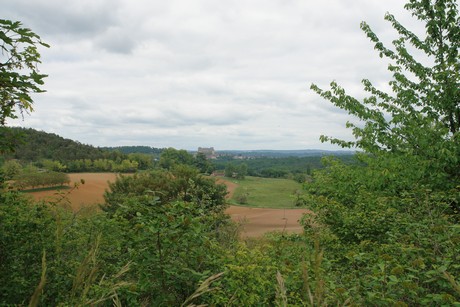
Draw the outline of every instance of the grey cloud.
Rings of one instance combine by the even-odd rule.
[[[119,27],[110,27],[103,33],[98,36],[95,41],[95,46],[96,46],[110,52],[113,52],[123,54],[130,54],[137,45],[136,39],[130,34],[125,30]]]
[[[26,20],[28,26],[33,27],[36,32],[48,35],[56,35],[61,36],[66,35],[70,35],[79,37],[83,35],[90,35],[105,30],[107,26],[116,22],[116,17],[114,13],[118,4],[119,0],[74,1],[66,0],[62,1],[58,0],[36,0],[32,1],[22,0],[16,0],[14,1],[8,1],[2,4],[2,10],[4,10],[6,16],[20,20]]]

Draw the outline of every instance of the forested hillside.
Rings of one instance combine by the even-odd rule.
[[[11,128],[4,128],[10,130],[4,132],[15,135],[14,151],[4,156],[7,158],[12,158],[24,161],[38,161],[44,159],[56,160],[61,162],[66,161],[84,159],[93,159],[91,160],[106,158],[110,158],[110,153],[101,149],[90,145],[82,144],[76,141],[64,138],[56,134],[44,132],[29,128],[24,128],[15,127]]]
[[[18,128],[2,127],[2,133],[9,136],[9,140],[14,140],[8,145],[12,149],[3,154],[1,158],[8,167],[12,160],[17,160],[24,166],[31,163],[35,166],[53,171],[78,172],[96,171],[129,172],[133,172],[137,170],[145,170],[153,167],[155,159],[159,157],[158,153],[163,150],[148,147],[130,147],[124,148],[125,154],[116,148],[104,149],[95,147],[90,145],[82,144],[77,141],[66,139],[58,135],[28,128]],[[141,153],[138,151],[144,151],[148,148],[148,153]]]

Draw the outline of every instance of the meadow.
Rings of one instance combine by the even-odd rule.
[[[229,201],[230,204],[235,205],[241,205],[258,208],[288,209],[297,208],[296,203],[301,196],[305,193],[301,184],[289,179],[266,178],[246,176],[245,179],[240,180],[234,179],[226,179],[238,185]]]

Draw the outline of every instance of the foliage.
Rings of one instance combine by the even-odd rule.
[[[240,160],[236,159],[226,159],[223,157],[212,161],[212,163],[217,170],[226,170],[227,168],[233,172],[239,167],[244,164],[247,164],[247,171],[246,175],[257,177],[274,178],[290,178],[297,175],[301,176],[310,175],[313,169],[324,168],[321,162],[322,156],[319,154],[315,156],[301,157],[257,157],[249,159]],[[348,164],[354,158],[352,153],[345,155],[340,155],[334,156]],[[231,179],[230,171],[227,171],[226,177],[230,177]]]
[[[4,159],[6,155],[12,152],[21,142],[22,133],[18,133],[18,132],[7,127],[3,126],[0,125],[0,154],[2,154],[1,158]]]
[[[460,29],[457,2],[447,0],[410,0],[406,7],[418,19],[426,23],[426,39],[420,39],[396,21],[391,14],[385,15],[401,37],[394,41],[395,51],[386,48],[365,22],[361,26],[381,55],[390,59],[389,70],[394,74],[390,85],[394,95],[387,94],[374,87],[368,80],[364,80],[365,90],[371,95],[361,102],[345,93],[336,83],[331,83],[331,91],[324,91],[313,85],[314,90],[340,108],[344,109],[364,122],[363,126],[348,123],[357,139],[354,143],[326,137],[321,138],[346,147],[355,146],[365,151],[355,156],[358,163],[347,165],[333,159],[324,160],[327,168],[313,172],[313,181],[304,184],[309,193],[306,202],[316,214],[304,218],[305,235],[318,236],[324,243],[325,255],[330,261],[329,277],[342,289],[341,293],[357,305],[459,305],[455,279],[449,277],[460,275],[459,256],[460,252],[458,218],[459,210],[459,118],[459,60],[458,53]],[[431,66],[424,66],[409,53],[406,44],[422,51],[431,61]]]
[[[136,174],[132,176],[119,176],[115,182],[109,184],[109,190],[104,195],[106,203],[102,208],[108,212],[113,212],[128,199],[138,199],[144,202],[158,200],[159,204],[164,205],[172,201],[179,200],[194,203],[201,208],[211,212],[222,213],[225,207],[226,186],[215,183],[214,179],[204,177],[198,174],[196,169],[186,165],[178,165],[171,171],[164,170],[160,169]]]
[[[42,160],[41,160],[37,166],[42,167],[50,171],[65,171],[66,168],[67,167],[58,161],[54,161],[46,159]]]
[[[222,306],[258,306],[269,305],[273,300],[275,292],[275,286],[273,279],[276,273],[276,267],[270,256],[266,256],[261,249],[252,249],[241,243],[233,252],[227,256],[223,278],[216,283],[219,287],[217,291],[211,294],[207,300],[213,305]]]
[[[29,29],[22,27],[21,23],[17,21],[16,22],[0,19],[0,45],[2,57],[0,63],[0,99],[1,103],[0,114],[0,125],[5,126],[7,118],[16,118],[15,111],[17,107],[21,113],[26,112],[33,111],[33,101],[29,93],[40,93],[45,91],[39,87],[44,84],[43,80],[47,75],[40,74],[36,64],[41,63],[38,48],[39,46],[50,47],[40,39],[40,37]]]
[[[176,202],[160,205],[154,199],[147,202],[132,198],[125,202],[126,206],[118,207],[112,218],[117,224],[126,225],[123,229],[126,239],[123,245],[123,251],[128,260],[135,262],[129,276],[136,281],[135,290],[138,301],[143,301],[153,306],[166,305],[174,305],[185,300],[192,293],[199,282],[218,270],[221,251],[213,234],[215,230],[215,222],[214,217],[193,203]]]
[[[241,179],[239,180],[244,179],[248,172],[248,167],[246,163],[242,163],[238,165],[236,165],[232,163],[227,163],[227,164],[224,171],[225,177],[232,178]]]
[[[41,170],[29,164],[28,166],[20,169],[12,178],[12,186],[20,190],[23,190],[27,188],[45,187],[56,186],[60,186],[70,183],[69,175],[61,172]]]
[[[245,175],[246,176],[248,171],[248,167],[246,163],[243,163],[238,166],[236,170],[236,179],[245,179]]]
[[[8,192],[0,194],[0,230],[2,234],[0,241],[0,304],[24,304],[32,295],[36,286],[40,284],[42,292],[38,299],[42,305],[61,305],[84,306],[112,300],[128,305],[178,305],[192,295],[200,282],[221,269],[220,259],[223,252],[218,243],[218,235],[227,223],[227,218],[217,212],[213,213],[192,202],[171,202],[160,205],[155,199],[147,201],[140,199],[127,197],[111,216],[98,212],[73,214],[56,204],[34,203],[15,192]],[[41,276],[46,266],[45,277]]]
[[[118,151],[124,154],[142,154],[155,155],[155,156],[160,154],[163,150],[162,148],[158,148],[146,146],[118,146],[114,147],[103,147],[100,149],[111,151]]]
[[[340,283],[340,287],[347,290],[347,295],[360,305],[386,305],[391,304],[424,305],[436,302],[446,304],[455,301],[455,290],[443,276],[446,271],[458,276],[460,268],[458,265],[460,249],[458,243],[460,232],[458,225],[453,224],[446,213],[449,209],[449,195],[421,190],[415,190],[396,197],[376,197],[377,201],[367,192],[354,192],[359,200],[353,207],[325,197],[318,198],[314,207],[318,213],[305,220],[304,224],[307,234],[318,225],[324,225],[320,235],[325,243],[326,255],[333,265],[329,271]],[[364,201],[364,195],[370,199],[362,206]]]
[[[393,93],[389,94],[378,89],[367,78],[362,81],[365,90],[370,96],[361,101],[346,94],[345,90],[332,81],[330,91],[325,91],[313,84],[311,88],[320,95],[364,122],[363,126],[348,122],[347,127],[351,128],[357,141],[349,142],[323,136],[321,140],[347,147],[355,146],[373,154],[384,152],[419,156],[426,164],[425,181],[430,182],[432,172],[459,182],[460,150],[460,58],[458,53],[460,48],[460,18],[458,12],[458,3],[453,0],[410,0],[405,7],[419,20],[425,24],[426,37],[421,39],[397,21],[391,13],[385,16],[399,35],[393,42],[394,50],[385,46],[365,21],[360,26],[374,44],[381,57],[389,59],[388,69],[393,75],[393,79],[389,83]],[[409,53],[410,48],[414,48],[424,56],[417,57]]]
[[[214,168],[211,162],[207,159],[205,154],[200,152],[196,154],[195,159],[195,165],[201,173],[209,174],[213,172]]]
[[[6,128],[5,126],[4,131],[16,135],[21,135],[21,142],[17,142],[14,147],[15,151],[4,155],[7,160],[15,159],[24,162],[22,163],[34,162],[36,166],[55,171],[80,172],[131,172],[153,168],[153,155],[137,153],[124,154],[119,151],[109,151],[98,148],[60,137],[58,135],[32,129],[18,128]]]
[[[29,128],[23,128],[13,127],[7,129],[14,133],[19,133],[23,136],[21,141],[15,148],[15,152],[7,155],[7,157],[29,162],[38,161],[44,159],[54,160],[62,162],[70,160],[108,158],[110,153],[107,153],[105,157],[103,151],[92,146],[83,144],[64,138],[52,133],[48,133]],[[123,157],[123,156],[115,153],[111,158]]]
[[[227,163],[224,173],[225,177],[229,178],[233,178],[236,171],[236,169],[235,165],[231,163]]]
[[[11,180],[12,179],[21,172],[22,168],[22,166],[18,161],[14,160],[8,160],[10,161],[6,161],[2,166],[2,169],[5,177],[7,180]]]
[[[427,39],[420,40],[395,21],[391,15],[386,16],[403,37],[395,41],[396,52],[385,49],[364,23],[363,28],[375,43],[378,50],[394,61],[389,68],[394,74],[393,89],[396,97],[389,98],[364,81],[372,96],[362,104],[347,95],[334,84],[331,92],[315,89],[321,94],[367,122],[362,128],[353,127],[357,140],[354,144],[331,139],[339,144],[360,146],[365,152],[356,155],[354,164],[331,158],[324,159],[325,167],[313,171],[312,178],[303,184],[307,193],[302,201],[314,211],[302,218],[304,234],[273,233],[261,238],[236,241],[235,228],[224,213],[226,188],[201,175],[193,165],[197,161],[187,152],[168,149],[161,164],[165,168],[120,177],[110,186],[102,212],[73,214],[60,208],[56,203],[36,203],[1,187],[0,202],[0,305],[17,305],[32,304],[81,306],[103,304],[126,305],[175,306],[188,303],[233,306],[277,305],[282,306],[388,306],[459,305],[460,248],[459,201],[457,122],[458,98],[458,12],[454,1],[410,0],[406,6],[417,17],[427,22]],[[290,196],[290,205],[299,204],[298,182],[286,180],[246,177],[238,182],[250,205],[256,200],[264,205],[275,204],[277,195]],[[432,68],[428,69],[415,61],[405,48],[405,40],[434,57]],[[82,163],[92,166],[96,160],[84,158]],[[402,74],[403,67],[414,75],[410,78]],[[297,187],[275,191],[288,183]],[[12,161],[5,170],[14,169]],[[105,165],[103,158],[97,164]]]
[[[0,195],[0,229],[2,233],[0,240],[0,301],[2,305],[15,305],[24,304],[32,295],[36,286],[40,283],[43,289],[39,299],[41,305],[55,305],[63,304],[77,306],[87,305],[90,301],[100,300],[108,297],[118,288],[124,285],[119,281],[123,273],[114,261],[118,255],[115,249],[121,235],[113,224],[106,221],[99,215],[90,217],[76,216],[54,204],[34,203],[15,192],[7,192]],[[46,264],[45,280],[41,277],[44,263]],[[85,273],[92,272],[91,276]],[[102,231],[104,236],[99,236]]]
[[[194,164],[194,159],[192,155],[185,150],[179,150],[172,148],[167,148],[162,151],[160,158],[159,164],[162,168],[167,169],[171,169],[176,165],[181,164],[190,165],[190,166]]]

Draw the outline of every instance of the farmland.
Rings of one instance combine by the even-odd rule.
[[[284,203],[284,208],[292,208],[290,194],[295,188],[299,188],[300,185],[291,180],[269,179],[261,179],[253,177],[248,177],[244,180],[234,181],[219,178],[218,182],[226,184],[229,191],[228,197],[230,203],[235,202],[231,199],[234,195],[234,192],[243,189],[249,189],[252,193],[250,206],[229,206],[226,212],[231,216],[234,221],[241,225],[242,237],[255,237],[260,236],[267,232],[274,231],[301,232],[302,228],[298,222],[303,213],[308,212],[306,209],[281,209]],[[57,200],[62,199],[60,203],[71,208],[75,213],[83,209],[94,208],[95,204],[104,203],[103,193],[108,187],[108,181],[114,182],[118,174],[112,173],[75,173],[69,175],[72,183],[77,183],[78,187],[72,190],[56,191],[51,190],[28,193],[38,200]],[[260,194],[267,207],[263,208],[262,202],[256,201]],[[269,200],[271,197],[275,203],[271,204]],[[84,184],[80,183],[83,178]],[[264,193],[269,195],[263,197]],[[275,197],[278,193],[280,196]]]
[[[68,203],[73,211],[76,212],[84,208],[92,206],[96,204],[104,202],[103,195],[104,192],[108,187],[107,181],[114,181],[118,175],[114,173],[75,173],[69,175],[72,184],[77,183],[78,186],[70,191],[65,189],[63,192],[49,190],[47,191],[34,192],[30,193],[36,200],[56,200],[61,199],[64,194],[67,201],[63,203]],[[85,184],[80,184],[82,179]]]

